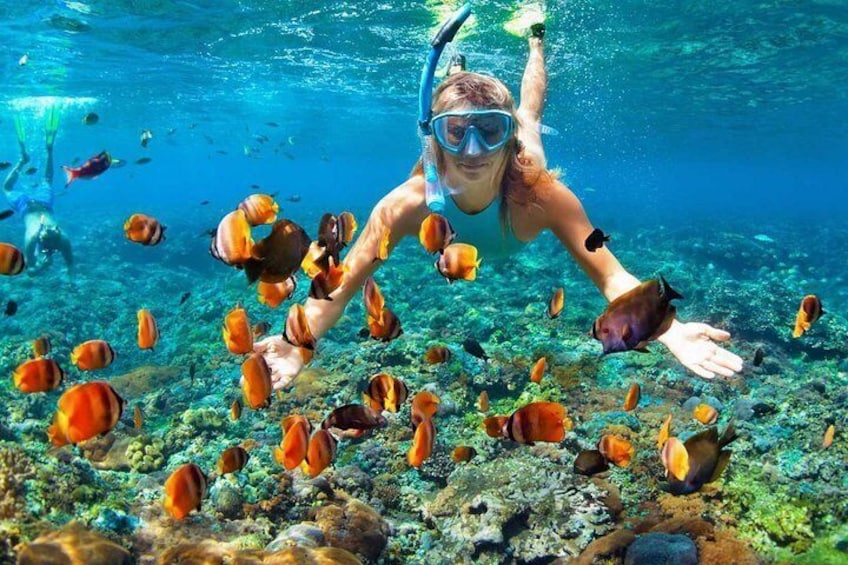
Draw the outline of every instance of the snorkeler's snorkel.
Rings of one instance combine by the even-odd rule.
[[[445,198],[434,157],[433,136],[431,126],[432,110],[431,106],[435,71],[442,52],[446,44],[453,40],[454,36],[471,13],[471,5],[467,3],[454,13],[441,27],[431,41],[431,47],[422,71],[419,93],[419,117],[418,122],[422,145],[422,158],[425,181],[425,193],[426,203],[430,210],[437,212],[444,209]]]

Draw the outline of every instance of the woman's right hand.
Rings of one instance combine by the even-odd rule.
[[[279,335],[274,335],[254,343],[254,352],[262,354],[271,371],[272,384],[274,389],[289,388],[304,365],[300,350],[286,341]]]

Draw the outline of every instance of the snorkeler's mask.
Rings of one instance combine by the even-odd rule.
[[[446,151],[455,155],[463,154],[476,155],[488,153],[498,150],[510,139],[514,126],[513,116],[507,111],[488,109],[456,112],[444,112],[433,117],[431,123],[433,133],[440,146]]]

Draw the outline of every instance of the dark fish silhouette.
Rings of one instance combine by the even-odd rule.
[[[311,240],[302,227],[290,220],[282,219],[274,223],[271,233],[260,241],[254,244],[252,253],[253,257],[244,264],[244,270],[250,285],[257,280],[270,283],[282,282],[297,271],[308,251]]]
[[[297,194],[289,196],[288,195],[285,199],[285,200],[291,202],[298,202],[301,200],[301,196]]]
[[[9,209],[1,211],[0,214],[0,220],[3,220],[8,218],[14,215],[14,210],[10,209]]]
[[[593,252],[602,247],[603,247],[604,242],[610,242],[610,236],[605,234],[601,229],[595,228],[587,238],[585,241],[585,246],[588,251]]]
[[[32,175],[36,173],[38,169],[35,167],[31,167],[27,169],[24,172],[25,175]]]
[[[759,347],[755,352],[753,362],[753,366],[757,367],[761,365],[764,359],[765,352],[764,352],[763,348]]]
[[[12,316],[17,312],[18,308],[18,303],[13,300],[9,300],[6,305],[4,312],[6,316]]]
[[[151,162],[153,158],[147,157],[142,157],[135,161],[135,163],[139,165],[143,165]]]
[[[580,452],[575,460],[573,467],[575,473],[590,476],[607,471],[609,467],[608,463],[599,450],[584,450]]]
[[[181,305],[185,303],[190,297],[191,296],[191,292],[190,291],[186,291],[181,297],[179,303]]]
[[[275,122],[271,121],[267,122],[264,124],[270,127],[274,127],[275,128],[279,126],[279,124]]]
[[[669,301],[684,298],[672,288],[661,275],[660,278],[647,281],[616,298],[594,322],[591,333],[594,338],[602,342],[604,354],[632,350],[644,351],[648,342],[665,332],[674,320],[676,309]]]
[[[196,365],[193,361],[190,365],[189,369],[190,383],[193,388],[195,380],[196,372]]]
[[[333,410],[324,420],[321,425],[322,429],[333,427],[345,430],[351,429],[362,430],[368,430],[384,426],[387,422],[385,418],[378,412],[369,406],[361,404],[347,404]]]
[[[3,161],[1,162],[0,163],[0,170],[4,170],[10,167],[12,164],[11,162]]]
[[[468,353],[476,357],[487,361],[489,358],[483,349],[480,343],[472,338],[467,338],[462,344],[463,349]]]
[[[712,427],[689,438],[684,444],[689,458],[690,470],[683,481],[678,480],[673,474],[668,474],[668,491],[676,495],[689,494],[697,491],[705,484],[715,481],[721,474],[729,462],[732,451],[722,449],[737,438],[732,420],[719,438],[716,426]]]
[[[200,203],[200,205],[207,205],[211,202],[208,200],[202,200]]]
[[[82,123],[85,125],[96,125],[99,121],[99,115],[93,112],[91,112],[87,114],[82,118]]]

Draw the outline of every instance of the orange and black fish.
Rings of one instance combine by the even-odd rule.
[[[506,438],[507,434],[505,428],[509,420],[509,416],[491,416],[493,417],[488,417],[483,420],[482,426],[488,436],[494,438]]]
[[[59,447],[69,444],[76,444],[112,430],[120,420],[125,402],[109,384],[103,381],[92,381],[71,387],[62,394],[57,403],[57,411],[47,433],[52,445]]]
[[[338,225],[338,237],[339,243],[343,246],[350,244],[356,231],[358,226],[354,216],[351,212],[345,211],[340,214],[337,219]]]
[[[65,187],[67,187],[77,179],[91,180],[97,177],[108,169],[112,163],[112,159],[107,151],[102,151],[101,153],[89,159],[79,167],[71,168],[73,167],[63,166],[67,180]]]
[[[32,345],[35,358],[43,357],[49,354],[51,350],[51,344],[49,338],[46,336],[40,336],[33,341]]]
[[[116,354],[114,350],[109,343],[103,340],[89,340],[75,347],[70,356],[71,363],[75,365],[81,370],[96,370],[104,368],[110,365],[115,358]]]
[[[304,416],[298,415],[290,415],[283,419],[281,424],[284,436],[279,448],[275,448],[274,455],[275,459],[288,470],[292,470],[302,463],[306,457],[310,441],[310,436],[312,429],[310,422]]]
[[[575,473],[587,476],[591,476],[609,470],[608,462],[601,452],[597,450],[582,450],[578,455],[574,462],[573,467]]]
[[[304,307],[297,302],[290,307],[285,326],[283,337],[287,342],[294,346],[303,348],[311,352],[315,350],[316,340],[311,331]]]
[[[657,437],[657,449],[662,450],[666,442],[669,438],[671,433],[671,428],[672,416],[673,415],[669,414],[661,427]]]
[[[139,243],[146,246],[155,246],[165,239],[165,234],[166,226],[163,226],[156,218],[143,214],[137,213],[130,216],[124,224],[124,231],[128,240]]]
[[[274,201],[272,196],[265,194],[252,194],[244,199],[237,207],[245,213],[248,223],[252,226],[271,224],[276,220],[279,209],[279,205]]]
[[[594,252],[599,248],[603,247],[604,243],[610,241],[610,236],[605,234],[601,229],[595,228],[586,239],[584,243],[586,249],[590,252]]]
[[[331,464],[335,457],[337,443],[335,438],[327,429],[318,429],[312,436],[309,442],[306,455],[301,467],[305,474],[311,478],[316,477]]]
[[[374,280],[372,276],[365,281],[363,288],[363,299],[367,316],[379,320],[385,307],[385,300],[381,292],[379,287]]]
[[[265,335],[270,331],[271,327],[270,321],[263,320],[253,325],[252,330],[253,338],[257,339]]]
[[[549,300],[546,312],[548,317],[551,319],[557,318],[561,313],[564,307],[564,289],[559,286],[553,293]]]
[[[305,272],[311,280],[320,272],[328,270],[329,266],[329,259],[331,255],[326,248],[321,246],[317,240],[311,242],[306,254],[301,262],[300,268]]]
[[[13,373],[13,382],[15,387],[25,393],[44,392],[57,388],[62,382],[64,378],[64,372],[55,360],[40,357],[35,359],[27,361],[18,366]]]
[[[250,227],[245,212],[238,209],[224,216],[215,230],[210,245],[210,255],[228,265],[242,266],[250,259],[254,245],[251,235]]]
[[[384,308],[379,319],[369,317],[369,328],[370,336],[374,339],[385,342],[389,342],[399,337],[403,332],[400,320],[394,312],[388,308]]]
[[[637,383],[633,383],[628,391],[627,395],[626,395],[623,407],[623,411],[630,411],[634,410],[637,406],[639,402],[641,395],[641,386]]]
[[[534,365],[531,370],[530,377],[531,382],[540,383],[543,377],[547,367],[547,362],[545,357],[541,357]]]
[[[425,359],[428,364],[436,364],[449,362],[451,355],[450,350],[444,346],[431,346],[425,354]]]
[[[598,444],[597,448],[607,461],[612,463],[620,467],[625,467],[629,465],[635,455],[635,449],[630,441],[624,438],[611,434],[607,434],[602,437]]]
[[[824,313],[821,301],[816,295],[805,295],[802,300],[796,316],[795,324],[792,337],[797,338],[804,334]]]
[[[249,455],[243,447],[239,446],[235,446],[224,450],[218,460],[217,465],[218,470],[221,475],[241,471],[247,463],[249,459]]]
[[[339,262],[339,254],[341,247],[339,239],[338,218],[331,213],[325,213],[322,217],[319,224],[317,241],[319,246],[325,249],[325,259],[333,258],[338,265]]]
[[[404,382],[386,373],[378,373],[371,377],[367,388],[363,395],[364,402],[376,411],[388,410],[389,412],[396,413],[406,400],[408,396],[408,389]]]
[[[158,342],[160,337],[157,321],[149,310],[145,309],[140,309],[137,314],[138,323],[137,342],[140,349],[154,349]]]
[[[568,418],[566,409],[563,405],[553,402],[534,402],[520,408],[511,415],[506,422],[503,429],[505,436],[514,441],[532,446],[536,441],[552,442],[557,443],[563,440],[566,431],[572,429],[572,421]]]
[[[483,412],[484,413],[488,411],[489,407],[489,399],[487,391],[484,390],[480,392],[478,398],[477,407],[479,412]]]
[[[316,299],[329,300],[333,300],[330,295],[338,289],[342,284],[348,268],[343,264],[337,266],[335,262],[331,257],[329,261],[329,266],[327,270],[318,272],[313,278],[311,284],[309,292],[309,297]]]
[[[177,520],[182,520],[193,510],[201,511],[201,503],[207,491],[207,478],[198,466],[194,464],[185,464],[178,468],[169,476],[164,485],[164,498],[163,505],[167,513]]]
[[[230,409],[230,417],[232,421],[237,421],[240,417],[242,409],[242,405],[240,400],[237,397],[232,403]]]
[[[445,248],[434,264],[439,273],[450,283],[456,280],[463,280],[472,281],[476,279],[477,270],[482,260],[478,258],[478,252],[475,246],[462,243],[452,243]]]
[[[688,453],[683,443],[677,437],[669,437],[665,443],[661,451],[661,459],[668,476],[673,476],[676,480],[681,481],[685,480],[690,471],[690,463]]]
[[[436,432],[435,424],[431,418],[426,418],[417,425],[414,435],[413,441],[407,454],[410,465],[417,468],[419,467],[431,456],[435,440]]]
[[[698,490],[705,484],[715,481],[721,474],[729,462],[732,452],[722,449],[737,438],[734,423],[730,422],[720,438],[716,427],[712,427],[697,434],[687,439],[684,445],[688,457],[689,469],[684,479],[680,479],[672,472],[667,478],[669,492],[676,495],[689,494]],[[669,444],[671,439],[665,445],[670,450]]]
[[[20,274],[24,268],[26,263],[23,252],[13,245],[0,242],[0,275],[12,276]]]
[[[273,309],[277,308],[281,303],[289,298],[294,294],[297,284],[297,278],[293,275],[281,283],[268,283],[259,281],[257,287],[258,301]]]
[[[716,422],[718,418],[718,412],[714,407],[704,403],[699,403],[693,410],[693,417],[703,424],[710,425]]]
[[[414,430],[423,420],[430,419],[437,413],[439,405],[441,401],[439,397],[433,393],[428,391],[419,391],[413,398],[411,402],[410,419]]]
[[[222,330],[223,339],[229,351],[232,353],[241,355],[253,352],[253,336],[246,310],[238,305],[225,316],[225,318]]]
[[[473,447],[465,445],[458,445],[452,450],[451,455],[452,460],[456,463],[468,462],[476,456],[477,452]]]
[[[280,283],[294,275],[309,251],[311,240],[302,227],[288,219],[281,219],[274,223],[268,236],[253,245],[250,258],[244,263],[244,270],[249,283],[259,280],[271,283]]]
[[[361,404],[347,404],[333,410],[324,420],[321,425],[322,429],[336,428],[340,430],[361,430],[365,431],[385,426],[388,421],[380,413],[369,406]]]
[[[135,404],[134,408],[133,417],[134,429],[139,430],[142,428],[144,419],[141,408],[139,404]]]
[[[456,237],[456,233],[447,218],[437,213],[430,213],[422,222],[419,231],[419,241],[429,254],[443,251]]]
[[[270,406],[272,392],[273,390],[270,370],[263,356],[259,353],[254,352],[246,358],[241,367],[243,396],[245,404],[254,410]]]
[[[672,288],[664,278],[660,277],[641,284],[613,300],[595,321],[592,327],[591,334],[595,339],[603,342],[603,354],[632,350],[644,350],[648,342],[655,339],[666,331],[671,326],[677,309],[669,301],[684,298]]]

